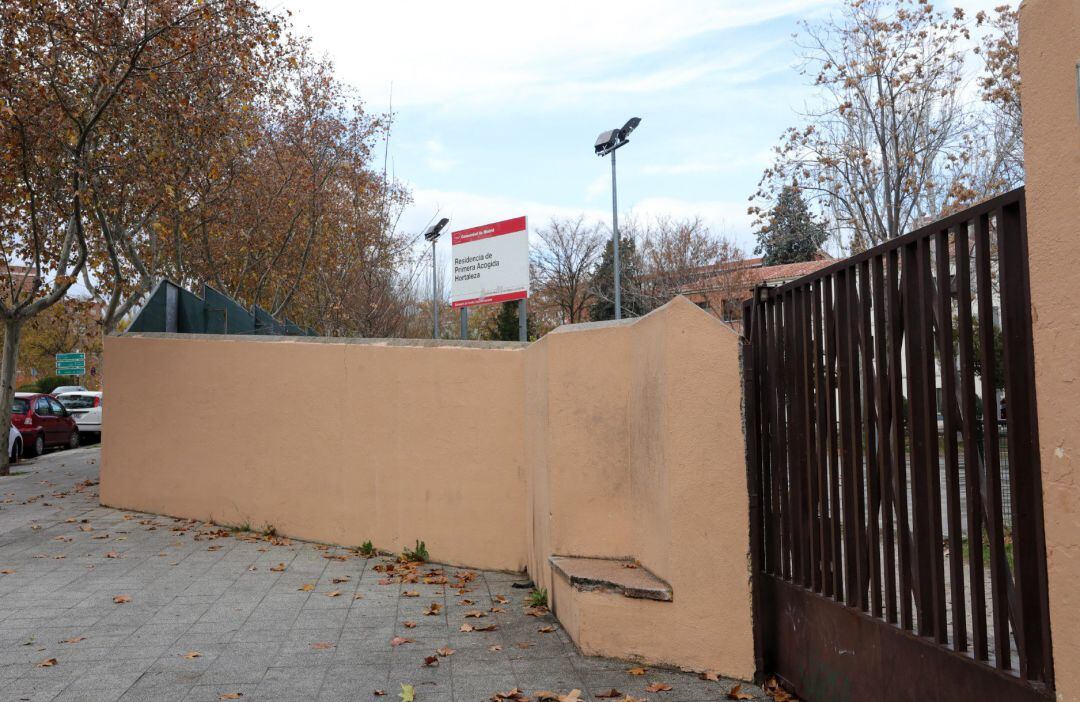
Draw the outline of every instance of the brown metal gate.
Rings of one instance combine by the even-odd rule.
[[[1016,190],[777,288],[760,288],[744,308],[744,360],[758,670],[786,679],[805,700],[1045,700],[1052,696],[1053,680],[1047,590],[1023,189]]]

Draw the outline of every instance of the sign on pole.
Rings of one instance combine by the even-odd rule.
[[[61,354],[56,354],[56,375],[85,375],[85,353],[63,353]]]
[[[454,269],[451,299],[454,308],[527,299],[529,291],[529,248],[526,216],[457,231],[452,233],[452,250]]]

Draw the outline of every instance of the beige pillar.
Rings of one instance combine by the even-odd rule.
[[[1021,7],[1020,52],[1034,343],[1049,580],[1049,592],[1057,693],[1059,700],[1080,700],[1080,106],[1078,98],[1077,65],[1080,60],[1080,0],[1026,0]]]

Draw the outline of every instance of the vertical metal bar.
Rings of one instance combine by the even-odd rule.
[[[523,298],[519,300],[518,306],[519,328],[519,342],[528,342],[527,321],[527,300]]]
[[[875,394],[874,342],[871,318],[872,305],[870,271],[870,260],[861,263],[859,274],[860,320],[860,338],[862,350],[862,397],[863,423],[866,440],[865,446],[868,507],[867,516],[867,545],[863,552],[868,552],[869,585],[870,591],[869,605],[871,616],[880,617],[882,612],[881,552],[880,525],[880,489],[878,467],[878,445],[876,429]]]
[[[1009,613],[1007,590],[1008,569],[1004,549],[1001,489],[1001,473],[999,452],[995,380],[993,294],[991,275],[990,233],[987,216],[982,216],[976,235],[976,276],[980,354],[981,392],[982,396],[984,476],[986,492],[984,511],[989,545],[995,663],[998,668],[1010,668]],[[1001,218],[998,213],[997,218],[1000,227]]]
[[[838,371],[839,381],[841,480],[843,507],[844,575],[846,583],[845,602],[850,606],[861,607],[860,584],[857,565],[859,560],[857,519],[856,515],[855,442],[854,436],[853,369],[850,306],[850,279],[854,271],[841,268],[836,277]]]
[[[464,340],[468,339],[468,307],[463,305],[460,309],[460,339]]]
[[[855,265],[849,268],[847,279],[848,323],[847,340],[850,345],[849,414],[851,425],[850,435],[852,443],[852,483],[849,491],[852,496],[854,521],[849,527],[853,533],[856,596],[854,605],[863,611],[867,611],[867,562],[865,488],[863,454],[863,425],[860,369],[862,364],[860,353],[862,342],[860,331],[861,313],[857,279],[859,271]]]
[[[778,299],[770,293],[768,339],[770,374],[769,398],[770,406],[770,470],[773,549],[772,573],[783,577],[785,573],[785,536],[783,525],[785,514],[782,509],[783,494],[782,489],[783,474],[785,470],[780,436],[782,431],[782,406],[779,394],[783,382],[778,345]]]
[[[778,369],[781,369],[776,387],[778,419],[775,429],[778,439],[779,506],[781,517],[781,550],[782,574],[785,580],[792,580],[792,556],[794,549],[792,541],[791,469],[791,458],[788,451],[789,415],[788,411],[791,387],[791,365],[788,353],[788,339],[790,328],[786,323],[785,312],[789,307],[785,294],[777,294],[774,299],[777,328],[776,345]]]
[[[899,543],[900,621],[902,628],[913,631],[912,600],[913,583],[912,542],[909,526],[908,480],[905,421],[906,415],[904,397],[904,368],[902,357],[905,330],[908,326],[906,319],[909,313],[902,303],[900,276],[900,252],[895,249],[888,253],[888,290],[887,301],[890,324],[889,332],[890,366],[894,371],[890,376],[890,384],[892,428],[890,438],[894,487],[894,506],[897,516],[897,530],[896,537]]]
[[[929,499],[927,513],[929,520],[927,527],[932,593],[932,611],[934,636],[938,643],[948,644],[948,637],[945,587],[941,488],[938,443],[936,383],[933,313],[934,285],[931,260],[931,241],[928,235],[919,239],[919,263],[920,267],[921,303],[925,308],[923,315],[923,334],[924,352],[922,359],[924,364],[923,383],[925,447],[927,452],[925,468],[926,490]]]
[[[1021,198],[1016,204],[1005,205],[1000,215],[998,234],[999,267],[1006,385],[1008,448],[1013,514],[1013,539],[1016,591],[1020,611],[1014,613],[1021,664],[1021,675],[1027,679],[1052,682],[1046,561],[1032,338],[1025,204]]]
[[[787,414],[788,436],[787,449],[789,472],[789,495],[788,504],[790,516],[792,553],[792,582],[801,584],[803,575],[802,564],[803,547],[802,532],[802,473],[800,463],[803,457],[802,419],[800,415],[801,401],[799,378],[798,328],[795,322],[795,290],[784,293],[785,343],[786,366],[788,370],[787,395]]]
[[[816,433],[816,473],[819,515],[819,535],[821,562],[821,569],[819,591],[828,597],[833,594],[831,525],[828,489],[829,485],[828,470],[829,437],[827,415],[827,390],[825,376],[824,324],[822,310],[822,288],[824,284],[822,280],[814,281],[812,293],[812,317],[815,367]]]
[[[925,362],[926,348],[924,337],[924,306],[921,283],[924,271],[919,242],[913,242],[903,247],[903,276],[902,280],[905,329],[906,368],[907,372],[909,427],[911,438],[911,473],[914,534],[915,586],[918,616],[918,634],[925,636],[933,635],[933,606],[930,521],[928,505],[931,498],[927,484],[927,447],[925,381],[926,366]]]
[[[976,660],[984,661],[988,660],[983,552],[983,529],[980,458],[976,435],[976,413],[975,368],[973,356],[972,307],[968,227],[966,223],[956,229],[954,245],[956,257],[957,315],[961,402],[967,517],[968,567],[971,595],[970,599],[972,622],[972,652]],[[984,232],[988,229],[985,216],[977,219],[980,231]]]
[[[826,347],[826,397],[828,436],[828,468],[830,513],[832,584],[832,596],[840,602],[844,597],[843,562],[839,462],[837,439],[837,376],[836,311],[833,298],[837,278],[831,277],[822,280],[825,285],[824,294],[825,343]]]
[[[798,315],[801,338],[801,357],[802,397],[801,410],[803,417],[803,474],[805,523],[808,529],[804,535],[806,545],[804,549],[804,586],[813,589],[820,582],[819,569],[820,560],[817,512],[816,453],[814,423],[814,389],[815,367],[812,355],[810,312],[810,288],[808,284],[798,289],[799,306]]]
[[[772,459],[772,420],[771,387],[772,377],[770,365],[772,358],[769,342],[769,331],[771,327],[770,310],[766,289],[757,289],[754,294],[762,296],[756,304],[758,308],[758,315],[754,322],[755,344],[757,351],[756,360],[759,380],[758,401],[759,426],[761,433],[759,444],[760,448],[759,458],[762,472],[762,491],[763,533],[764,549],[763,572],[773,573],[776,555],[774,545],[776,536],[774,527]]]
[[[765,667],[764,641],[765,633],[763,623],[761,585],[764,555],[762,501],[761,444],[759,404],[758,399],[761,387],[757,355],[760,351],[760,345],[756,343],[758,325],[754,322],[760,311],[760,305],[756,299],[743,307],[744,333],[742,348],[742,357],[744,376],[744,395],[746,406],[745,422],[748,456],[748,504],[750,524],[752,606],[755,626],[754,640],[755,669],[762,672]]]
[[[942,230],[936,234],[937,300],[937,322],[942,394],[943,442],[947,487],[948,532],[953,641],[954,648],[959,651],[967,651],[967,639],[960,484],[956,426],[953,412],[956,391],[954,353],[954,322],[952,308],[952,286],[950,270],[949,230]]]
[[[891,414],[890,374],[899,371],[889,366],[887,351],[887,330],[885,300],[884,255],[874,257],[872,265],[874,336],[877,365],[876,386],[878,466],[880,471],[882,533],[884,542],[883,565],[885,620],[891,623],[897,623],[896,586],[896,563],[894,529],[895,501],[893,494],[889,429]]]

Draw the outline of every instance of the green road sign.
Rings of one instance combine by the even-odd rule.
[[[57,364],[56,371],[58,375],[81,375],[85,374],[85,365],[81,364]]]
[[[60,354],[56,354],[55,358],[58,365],[64,362],[76,362],[80,364],[85,364],[85,353],[62,353]]]

